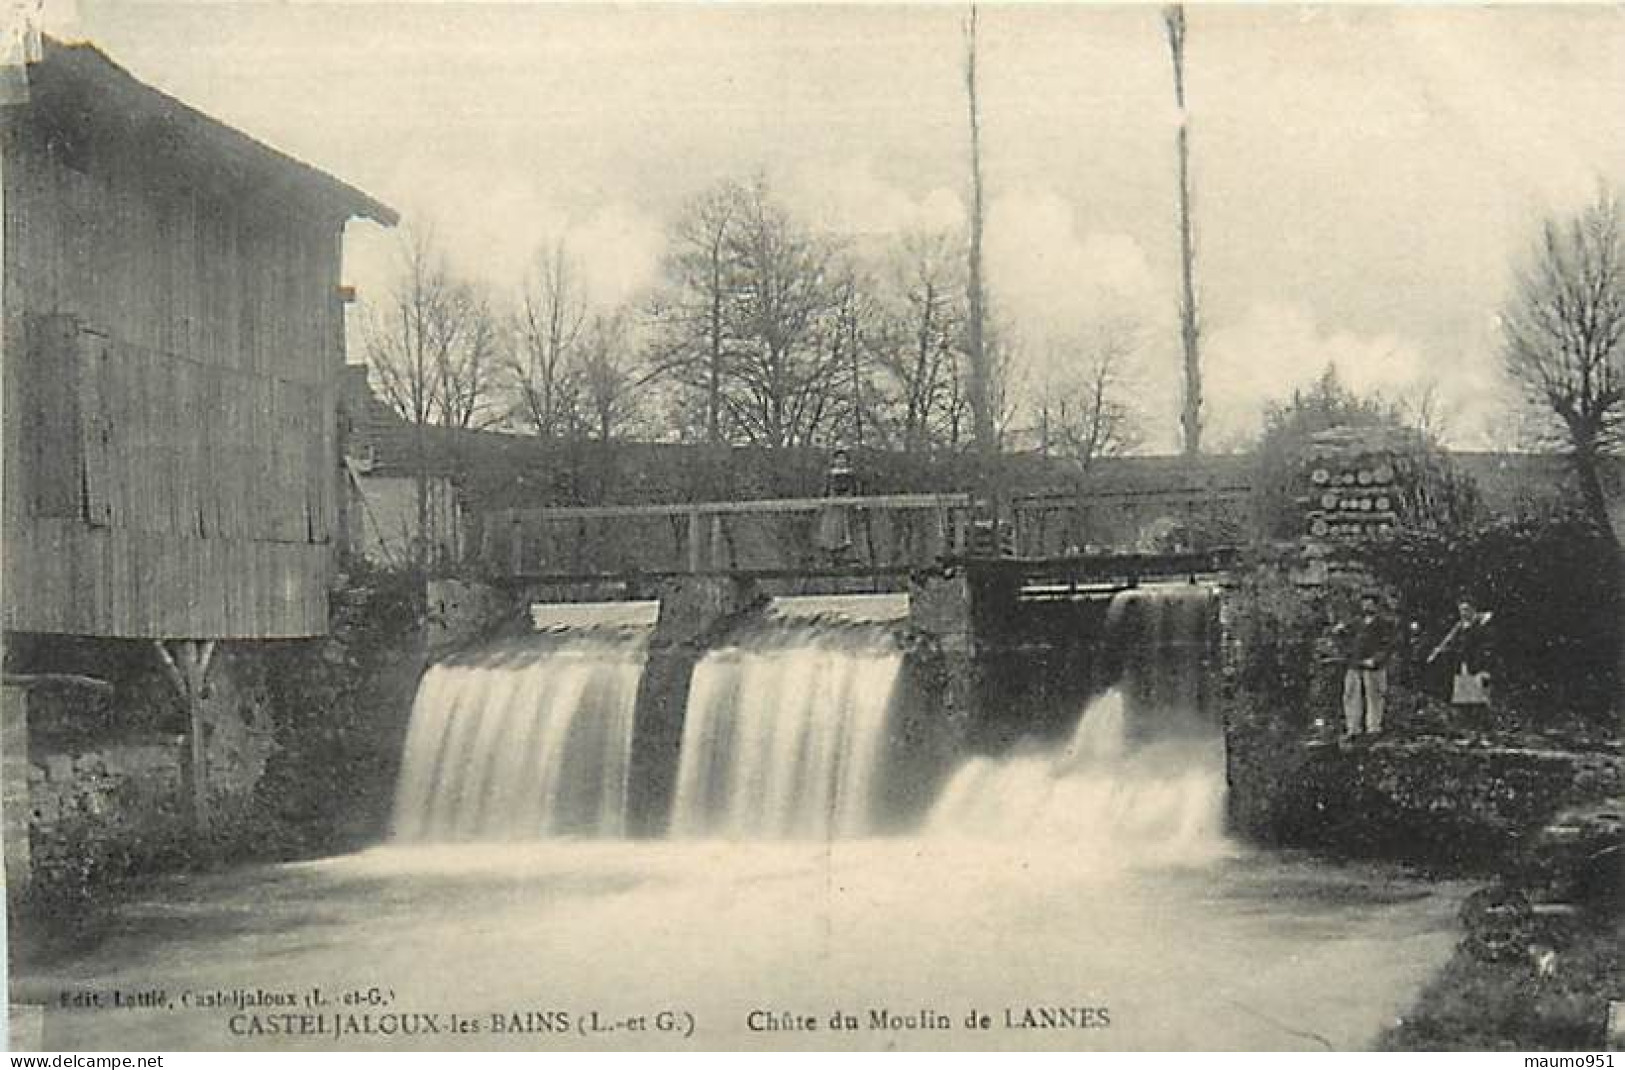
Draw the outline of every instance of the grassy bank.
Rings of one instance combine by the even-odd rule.
[[[1553,922],[1517,953],[1492,959],[1476,949],[1470,939],[1464,941],[1442,971],[1426,986],[1413,1009],[1379,1040],[1379,1049],[1394,1051],[1485,1050],[1496,1051],[1604,1051],[1608,1003],[1624,995],[1619,958],[1622,929],[1620,915],[1599,913]]]

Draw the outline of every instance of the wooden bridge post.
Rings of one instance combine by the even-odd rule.
[[[688,516],[688,572],[695,574],[702,572],[706,558],[704,551],[705,535],[702,514],[699,509],[690,509]]]
[[[724,516],[720,513],[713,515],[710,527],[708,551],[709,567],[715,571],[728,571],[732,566],[728,550],[729,546]]]
[[[510,542],[509,546],[510,562],[510,574],[517,576],[522,574],[524,570],[523,545],[523,526],[522,517],[518,510],[510,511]]]

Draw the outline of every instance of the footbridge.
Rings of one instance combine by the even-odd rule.
[[[1006,522],[997,526],[980,514],[968,493],[886,495],[492,510],[474,517],[468,574],[505,590],[526,592],[536,601],[567,602],[648,598],[685,577],[730,578],[774,595],[902,592],[925,575],[972,574],[978,586],[999,589],[1024,602],[1053,601],[1104,589],[1123,589],[1147,580],[1220,576],[1231,568],[1238,552],[1232,543],[1201,548],[1125,546],[1075,542],[1056,552],[1057,512],[1080,513],[1052,496],[1015,499]],[[1211,500],[1182,502],[1184,516],[1213,516],[1221,506]],[[1122,512],[1130,506],[1094,500],[1089,508]],[[1167,524],[1167,504],[1149,509]]]

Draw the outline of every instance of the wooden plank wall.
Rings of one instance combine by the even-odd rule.
[[[310,216],[269,200],[231,202],[199,193],[179,176],[155,174],[129,152],[74,154],[85,170],[69,168],[39,130],[15,124],[5,132],[5,340],[6,360],[5,628],[131,637],[256,638],[325,634],[330,544],[337,517],[336,406],[342,311],[338,301],[340,219]]]

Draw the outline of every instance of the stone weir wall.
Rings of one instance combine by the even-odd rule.
[[[660,592],[660,610],[637,695],[629,776],[628,827],[635,836],[658,836],[665,832],[673,803],[683,727],[693,669],[716,637],[760,609],[766,600],[750,581],[720,576],[698,577],[666,585]]]
[[[940,694],[945,716],[953,722],[956,747],[968,753],[1000,754],[1021,738],[1058,739],[1071,731],[1088,699],[1110,685],[1114,673],[1107,656],[1104,627],[1112,593],[1080,593],[1072,597],[1045,602],[1019,600],[1019,575],[1007,570],[950,569],[917,573],[910,586],[910,630],[917,640],[919,669],[935,678],[927,690]]]
[[[879,803],[883,824],[903,825],[929,807],[947,773],[965,753],[998,754],[1024,737],[1057,738],[1070,731],[1088,698],[1110,683],[1103,636],[1109,593],[1036,604],[1017,602],[1019,583],[1011,571],[953,568],[918,572],[909,580],[907,618],[897,623],[897,640],[905,656],[892,704]],[[719,574],[674,578],[637,593],[658,598],[660,606],[638,692],[630,772],[629,828],[639,836],[663,835],[671,809],[691,678],[700,659],[729,633],[760,616],[776,591],[751,580]],[[430,658],[525,628],[531,598],[556,592],[500,591],[465,581],[436,581],[428,589]]]

